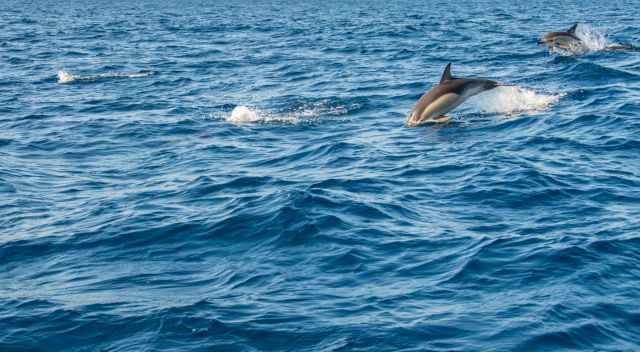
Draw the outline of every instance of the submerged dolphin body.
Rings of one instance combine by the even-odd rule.
[[[551,32],[547,33],[540,39],[538,43],[546,45],[550,48],[558,48],[567,50],[584,48],[584,44],[582,40],[575,34],[578,24],[576,23],[566,31],[556,32]]]
[[[417,103],[407,118],[406,123],[406,127],[416,127],[422,124],[430,122],[445,122],[449,119],[444,115],[458,106],[472,96],[499,86],[497,82],[491,80],[467,78],[456,78],[451,75],[451,62],[446,67],[441,78],[440,83],[422,96]]]

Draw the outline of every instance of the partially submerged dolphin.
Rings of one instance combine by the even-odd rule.
[[[496,82],[491,80],[468,78],[456,78],[451,75],[451,62],[446,67],[443,73],[439,84],[423,95],[419,100],[407,118],[406,123],[406,127],[416,127],[425,123],[432,122],[445,122],[449,119],[444,115],[461,104],[470,97],[485,91],[490,90],[501,85]]]
[[[550,49],[555,49],[557,48],[569,51],[575,53],[582,53],[595,49],[590,49],[585,42],[585,41],[576,35],[576,30],[578,26],[578,22],[566,31],[562,32],[550,32],[545,34],[537,43],[546,45]],[[615,43],[596,50],[607,51],[626,51],[636,49],[632,46],[627,44],[619,44]]]
[[[538,43],[546,45],[550,48],[558,48],[568,50],[574,49],[578,49],[584,47],[584,42],[575,34],[578,24],[576,23],[566,31],[555,32],[551,32],[547,33],[540,39]]]

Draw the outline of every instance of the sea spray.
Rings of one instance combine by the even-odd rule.
[[[561,98],[563,94],[545,94],[529,89],[516,86],[503,86],[479,95],[470,100],[477,109],[484,113],[514,114],[519,113],[534,112],[539,112],[544,110],[550,105],[555,103]]]
[[[227,121],[231,122],[240,123],[246,123],[259,121],[258,114],[254,111],[245,106],[240,105],[234,108],[233,110],[227,119]]]
[[[576,34],[582,41],[587,50],[592,51],[596,51],[605,50],[608,46],[613,44],[608,41],[604,32],[597,29],[587,24],[579,24],[576,30]]]
[[[237,124],[256,123],[277,123],[294,124],[314,121],[321,117],[328,117],[332,118],[345,115],[351,111],[360,108],[361,105],[357,103],[347,104],[335,104],[328,100],[318,102],[301,106],[291,111],[269,111],[243,105],[236,106],[230,113],[226,112],[214,113],[212,116],[221,118],[228,122]]]
[[[550,47],[550,52],[565,56],[571,56],[589,53],[589,52],[604,51],[614,51],[635,50],[632,45],[613,42],[608,39],[604,31],[593,27],[587,24],[580,24],[576,29],[575,34],[581,41],[570,46],[569,48],[565,49],[554,46]]]
[[[63,70],[59,70],[57,74],[58,79],[58,83],[63,84],[73,82],[75,79],[75,77],[69,73]]]

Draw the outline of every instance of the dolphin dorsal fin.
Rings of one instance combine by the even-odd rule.
[[[569,28],[567,32],[571,34],[575,34],[576,28],[577,30],[578,23],[574,24],[573,26]]]
[[[451,63],[449,63],[446,67],[442,75],[440,82],[440,84],[444,83],[445,81],[453,79],[452,75],[451,74]]]

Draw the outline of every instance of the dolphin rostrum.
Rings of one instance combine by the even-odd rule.
[[[415,127],[428,122],[445,122],[449,119],[444,115],[458,106],[470,97],[485,91],[490,90],[501,85],[496,82],[491,80],[468,78],[456,78],[451,75],[451,62],[446,67],[441,78],[440,83],[422,96],[406,119],[406,127]]]
[[[583,42],[576,34],[576,30],[579,23],[576,23],[566,31],[562,32],[551,32],[547,33],[539,40],[538,44],[544,44],[551,48],[557,47],[558,48],[567,50],[574,49],[578,49],[584,46]]]

